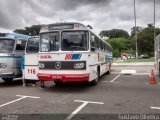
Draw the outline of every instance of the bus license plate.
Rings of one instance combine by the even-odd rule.
[[[62,76],[58,75],[51,77],[54,79],[62,79]]]

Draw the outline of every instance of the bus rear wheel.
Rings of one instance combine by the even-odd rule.
[[[8,83],[13,81],[13,78],[2,78],[2,80]]]

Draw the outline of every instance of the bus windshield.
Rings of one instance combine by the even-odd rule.
[[[13,52],[14,47],[15,43],[15,41],[14,40],[6,39],[0,39],[0,53],[9,53]]]
[[[27,43],[26,52],[29,53],[38,53],[39,49],[39,38],[37,37],[31,37],[33,38],[29,38]]]
[[[66,32],[62,32],[62,50],[65,51],[86,51],[88,48],[87,40],[88,36],[88,32],[82,31],[64,31]]]
[[[40,39],[41,43],[40,50],[43,52],[54,51],[58,51],[59,49],[59,32],[53,32],[51,33],[47,33],[41,34]]]

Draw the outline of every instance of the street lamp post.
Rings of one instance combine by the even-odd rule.
[[[155,26],[155,0],[154,1],[154,53],[155,63],[156,61],[156,39]]]
[[[134,1],[134,13],[135,25],[135,34],[136,46],[136,60],[138,57],[138,52],[137,39],[137,32],[136,19],[136,8],[135,4],[136,4],[135,0]]]

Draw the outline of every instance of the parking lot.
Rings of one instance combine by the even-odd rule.
[[[139,72],[135,74],[122,74],[121,71],[116,71],[117,67],[122,70],[131,68],[132,67],[117,66],[113,66],[112,74],[102,76],[97,86],[91,86],[85,83],[67,83],[61,86],[57,86],[52,82],[46,82],[46,88],[42,89],[38,88],[39,84],[38,82],[36,87],[29,86],[23,87],[21,80],[16,80],[11,83],[6,83],[1,80],[0,83],[0,113],[2,113],[2,119],[6,113],[7,114],[18,115],[16,116],[7,116],[10,117],[18,117],[18,119],[37,119],[35,118],[44,119],[54,119],[52,118],[65,120],[76,119],[81,119],[85,120],[92,119],[107,119],[104,117],[110,117],[110,119],[118,119],[118,114],[156,114],[160,113],[160,84],[153,85],[149,84],[149,76],[148,71]],[[157,82],[160,83],[157,75],[156,77]],[[150,70],[150,67],[146,68]]]

